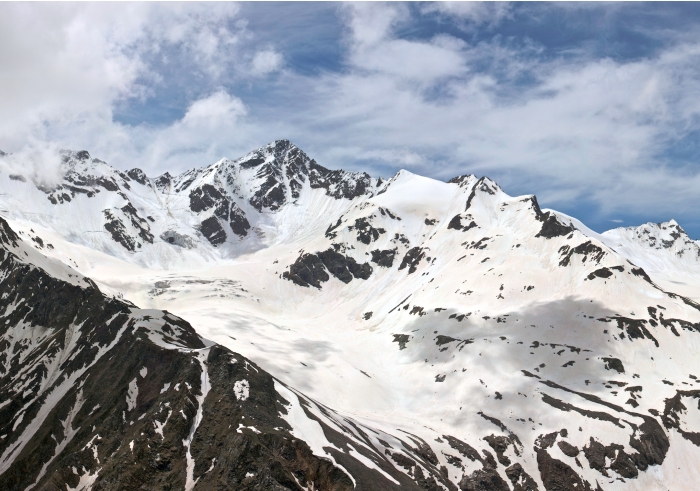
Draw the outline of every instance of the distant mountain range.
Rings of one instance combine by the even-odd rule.
[[[694,489],[700,473],[700,248],[675,221],[596,233],[574,218],[540,207],[535,196],[510,197],[490,178],[464,175],[445,183],[402,171],[387,180],[323,167],[290,142],[281,139],[244,156],[173,176],[148,177],[141,169],[120,171],[82,151],[62,151],[61,179],[48,186],[20,173],[0,173],[0,488],[11,490],[223,489],[240,490],[611,490]]]

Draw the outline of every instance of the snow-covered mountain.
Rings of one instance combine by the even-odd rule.
[[[353,198],[373,194],[381,182],[364,174],[329,170],[319,165],[288,141],[277,141],[234,161],[224,159],[205,168],[191,170],[175,177],[167,173],[150,179],[139,169],[120,172],[98,159],[91,158],[87,151],[62,151],[62,180],[51,185],[33,183],[28,175],[0,173],[0,185],[4,191],[0,201],[0,208],[8,217],[36,224],[56,232],[71,243],[83,245],[135,264],[157,268],[180,267],[189,264],[195,265],[217,258],[230,258],[265,247],[272,243],[289,242],[325,224],[325,216],[341,214]]]
[[[693,247],[698,248],[673,221],[644,231],[621,229],[597,235],[576,220],[552,210],[541,210],[534,196],[510,197],[491,179],[461,176],[444,183],[402,171],[388,180],[323,168],[288,141],[277,141],[234,161],[226,160],[176,176],[148,177],[136,169],[122,173],[82,152],[65,152],[63,179],[52,186],[36,185],[29,176],[0,174],[0,210],[17,236],[18,250],[5,246],[12,256],[80,289],[106,292],[93,314],[117,304],[135,321],[147,315],[140,342],[191,357],[191,412],[200,408],[218,423],[185,426],[172,437],[188,442],[177,450],[185,460],[166,471],[174,489],[193,484],[193,489],[317,489],[540,490],[693,489],[700,478],[700,396],[698,358],[700,347],[700,305],[666,285],[684,270],[684,281],[695,282]],[[220,374],[222,400],[194,381],[212,372],[211,352],[231,353],[239,368],[252,366],[267,377],[268,422],[252,424],[267,446],[278,427],[307,446],[316,462],[338,479],[298,478],[291,460],[279,464],[294,476],[275,488],[253,478],[248,488],[226,469],[234,465],[221,448],[238,448],[231,416],[242,372]],[[33,339],[22,345],[31,354],[61,311],[59,301],[41,321],[27,326],[14,299],[5,308],[7,339]],[[52,455],[63,456],[47,465],[46,479],[70,467],[68,454],[58,441],[78,425],[66,425],[68,410],[55,416],[63,427],[33,464],[20,464],[35,478]],[[22,431],[17,412],[1,415],[9,448],[39,433],[51,439],[49,426],[32,424]],[[118,425],[97,429],[110,451],[134,457],[121,463],[147,466],[147,454],[130,454],[127,439]],[[132,351],[135,358],[124,371],[120,398],[99,403],[119,413],[129,400],[129,383],[153,355]],[[95,465],[76,468],[71,486],[84,476],[96,489],[120,487]],[[21,356],[6,385],[17,393],[27,382],[19,376],[36,368]],[[173,406],[169,393],[145,390],[150,408]],[[144,417],[155,430],[134,421],[145,445],[155,446],[157,423]],[[273,457],[262,452],[257,465],[278,468]],[[188,342],[166,331],[177,321]],[[145,473],[132,478],[159,488]],[[76,350],[63,342],[66,360]],[[19,287],[10,281],[3,290],[11,293]],[[185,373],[170,373],[173,386]],[[186,447],[200,445],[197,453],[184,454]],[[6,344],[7,359],[19,348]],[[7,466],[0,479],[18,472]],[[99,354],[107,341],[95,345]]]
[[[645,269],[664,289],[684,295],[700,301],[700,244],[696,241],[691,239],[675,220],[663,223],[648,223],[638,227],[618,228],[605,232],[602,236],[607,243],[632,261]]]

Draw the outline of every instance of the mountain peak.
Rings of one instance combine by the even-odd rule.
[[[456,184],[460,187],[468,187],[477,180],[476,176],[472,174],[464,174],[452,178],[447,182],[452,184]]]

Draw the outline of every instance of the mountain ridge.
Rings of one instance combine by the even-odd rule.
[[[71,200],[52,204],[44,191],[0,173],[7,194],[0,201],[32,261],[48,255],[88,277],[111,298],[186,319],[196,335],[243,355],[281,384],[274,389],[286,400],[297,398],[303,413],[321,426],[292,427],[293,435],[306,443],[314,456],[345,468],[360,490],[364,478],[379,486],[434,490],[687,489],[696,476],[700,409],[695,410],[699,381],[695,372],[700,309],[693,296],[669,288],[661,272],[678,279],[682,266],[672,248],[655,251],[667,259],[665,271],[639,260],[652,257],[643,243],[631,252],[619,246],[617,238],[593,232],[572,217],[540,207],[534,195],[510,197],[489,177],[459,176],[445,183],[403,171],[385,181],[344,174],[325,188],[306,154],[277,143],[239,158],[173,177],[149,179],[134,171],[128,182],[118,175],[74,176],[71,184],[95,194],[61,189]],[[249,222],[244,234],[237,234],[230,222],[234,203]],[[202,225],[213,218],[225,234],[225,240],[214,244]],[[193,482],[212,462],[195,456]],[[690,294],[698,280],[688,276]]]

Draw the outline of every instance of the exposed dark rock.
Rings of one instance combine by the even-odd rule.
[[[591,437],[588,445],[584,446],[583,452],[591,468],[597,470],[606,477],[610,476],[606,470],[612,470],[623,477],[629,479],[638,477],[638,471],[631,459],[624,451],[624,446],[617,444],[612,444],[605,446]],[[606,467],[606,459],[612,462]]]
[[[615,448],[611,446],[606,447],[591,437],[589,444],[583,447],[583,452],[589,463],[590,468],[597,470],[607,477],[609,475],[606,471],[606,458],[611,459],[612,460],[615,456]]]
[[[580,450],[576,446],[572,445],[565,441],[560,441],[556,443],[564,454],[570,457],[575,457],[579,454]]]
[[[614,424],[620,428],[624,428],[618,417],[613,416],[606,412],[583,409],[550,396],[546,393],[542,393],[542,401],[551,406],[566,412],[573,411],[592,419],[597,419],[603,421],[607,421]],[[555,436],[557,434],[551,434]]]
[[[367,263],[358,264],[354,258],[346,256],[337,252],[331,248],[325,251],[316,254],[328,271],[332,275],[344,283],[349,283],[354,278],[367,280],[372,272],[371,266]]]
[[[276,490],[301,490],[300,486],[325,491],[376,490],[380,491],[419,490],[418,484],[357,443],[364,458],[374,460],[400,484],[396,484],[350,455],[349,439],[317,419],[333,446],[333,458],[343,468],[335,466],[330,459],[315,456],[306,443],[294,437],[284,417],[288,403],[277,393],[274,379],[251,361],[218,345],[207,347],[188,323],[165,312],[139,310],[134,306],[104,295],[87,279],[83,288],[52,278],[39,268],[18,262],[10,249],[22,240],[0,218],[0,281],[0,336],[8,333],[22,322],[36,331],[35,343],[0,347],[0,355],[13,354],[0,368],[0,399],[9,402],[0,407],[0,430],[8,437],[0,441],[0,452],[9,457],[9,468],[0,475],[0,489],[20,490],[32,487],[44,490],[76,488],[82,475],[96,475],[92,489],[111,491],[127,489],[185,489],[189,453],[194,464],[191,474],[197,489]],[[427,474],[415,472],[417,483],[426,483],[436,490],[442,473],[436,469]],[[420,458],[430,457],[430,449],[420,449]],[[302,408],[311,403],[299,395]],[[245,384],[245,393],[237,389],[242,380]],[[206,378],[208,393],[202,397]],[[52,369],[52,378],[46,378],[48,368]],[[193,432],[191,444],[184,443]],[[53,361],[65,360],[60,366]]]
[[[232,230],[235,234],[241,237],[245,237],[248,233],[248,230],[252,227],[248,221],[244,212],[236,203],[232,203],[231,206],[229,218],[229,223]]]
[[[455,215],[450,221],[447,228],[450,229],[457,229],[457,230],[461,229],[462,225],[461,224],[461,219],[460,215]]]
[[[496,453],[499,462],[504,466],[509,466],[511,463],[509,458],[505,454],[511,442],[509,438],[505,436],[497,436],[492,434],[483,438]]]
[[[381,207],[378,208],[378,209],[380,213],[384,216],[388,216],[393,220],[401,221],[402,219],[398,216],[394,214],[388,209]]]
[[[399,349],[402,350],[406,348],[406,344],[410,341],[410,336],[406,334],[394,334],[393,337],[394,337],[393,342],[397,342],[399,345]]]
[[[226,233],[218,220],[214,215],[201,222],[199,230],[210,243],[215,247],[225,242],[227,237]]]
[[[450,221],[447,228],[456,230],[467,231],[478,226],[476,224],[472,219],[466,226],[461,222],[462,216],[460,215],[455,215]]]
[[[318,258],[322,261],[329,273],[344,283],[349,283],[353,278],[353,274],[348,270],[347,258],[342,254],[335,252],[332,248],[325,251],[317,253]]]
[[[635,339],[642,339],[646,338],[652,340],[657,347],[660,346],[658,342],[644,325],[648,322],[644,319],[633,319],[620,316],[615,316],[610,318],[616,320],[618,328],[626,334],[630,340]]]
[[[593,395],[572,390],[551,381],[541,380],[542,384],[577,395],[585,399],[613,410],[621,415],[628,414],[640,418],[644,421],[640,426],[633,425],[634,432],[630,437],[629,445],[638,452],[628,456],[637,468],[643,472],[651,465],[658,465],[662,464],[668,451],[670,444],[667,436],[656,419],[644,414],[632,412],[620,406],[613,404]],[[621,428],[625,428],[617,418],[607,413],[585,410],[552,398],[543,393],[543,401],[547,402],[554,407],[560,406],[564,410],[574,410],[585,416],[610,421]],[[550,400],[545,401],[546,397]]]
[[[596,277],[601,278],[608,278],[612,276],[613,274],[611,270],[605,267],[598,269],[590,273],[587,277],[588,280],[594,280]]]
[[[582,479],[572,468],[565,463],[551,457],[545,449],[536,449],[538,466],[540,472],[540,476],[546,491],[592,491],[590,484]]]
[[[540,449],[547,449],[553,447],[554,443],[555,443],[557,438],[560,434],[559,432],[552,432],[547,434],[543,434],[538,437],[535,442],[535,446]]]
[[[277,210],[286,203],[286,197],[282,183],[277,180],[274,175],[269,174],[254,195],[250,198],[250,202],[253,207],[259,211],[262,211],[265,207],[271,211],[275,211]]]
[[[372,258],[370,262],[376,263],[379,267],[383,267],[388,268],[392,267],[395,256],[397,252],[396,248],[388,250],[375,250],[371,251]]]
[[[333,239],[337,237],[337,233],[335,230],[341,225],[342,221],[342,215],[337,221],[335,224],[330,224],[325,233],[325,236],[328,238]]]
[[[560,266],[569,266],[573,254],[584,256],[580,259],[585,263],[588,258],[593,262],[594,261],[598,264],[605,254],[605,252],[599,247],[595,245],[590,241],[587,241],[573,248],[567,245],[562,246],[559,250],[559,252],[562,257],[559,263]]]
[[[509,435],[509,438],[514,447],[514,451],[518,456],[520,453],[518,447],[522,448],[522,444],[519,439],[517,435],[510,431],[501,421],[480,411],[477,414],[483,418],[490,422]]]
[[[367,194],[371,188],[371,179],[369,175],[365,173],[351,173],[341,170],[329,170],[319,165],[313,159],[309,164],[309,172],[310,184],[312,188],[322,188],[326,190],[326,194],[337,199],[352,199]]]
[[[494,195],[498,189],[498,187],[493,181],[486,177],[482,177],[475,183],[465,205],[465,211],[469,209],[477,191],[481,191],[482,192],[490,195]]]
[[[641,268],[631,268],[631,273],[636,276],[643,278],[647,283],[654,284],[653,282],[646,272]]]
[[[147,221],[139,215],[137,211],[129,201],[127,204],[120,209],[129,219],[131,224],[137,231],[140,238],[146,242],[153,243],[153,236],[150,231],[150,227]]]
[[[562,224],[554,214],[550,212],[542,213],[542,214],[539,220],[543,222],[542,228],[534,237],[542,237],[548,239],[556,237],[568,235],[576,229],[572,226]]]
[[[622,363],[618,358],[608,357],[603,357],[602,360],[604,361],[606,370],[615,370],[620,373],[625,373],[624,367]]]
[[[326,271],[322,261],[314,254],[303,253],[288,269],[290,270],[283,273],[283,278],[293,281],[295,284],[306,287],[312,286],[321,289],[321,282],[329,281],[330,277]]]
[[[700,410],[700,390],[679,391],[679,389],[674,397],[665,400],[664,412],[662,418],[664,426],[668,429],[674,429],[687,440],[699,447],[700,447],[700,432],[687,431],[683,429],[682,420],[682,416],[687,413],[688,408],[683,402],[684,397],[691,400],[689,402],[695,403]]]
[[[408,274],[414,273],[417,269],[417,267],[422,259],[425,257],[424,249],[419,247],[413,247],[406,252],[398,269],[402,270],[409,266]]]
[[[398,452],[394,453],[386,449],[386,454],[390,456],[397,464],[407,470],[411,470],[417,464],[414,460]]]
[[[447,435],[443,435],[443,436],[451,447],[459,452],[462,456],[467,458],[473,462],[478,461],[483,463],[483,459],[479,453],[473,447],[466,443],[452,436]]]
[[[513,486],[513,491],[538,491],[539,489],[535,480],[528,474],[525,471],[519,463],[516,463],[506,469],[505,472],[510,481]]]
[[[127,175],[132,179],[140,184],[145,185],[147,182],[147,177],[145,173],[139,168],[135,168],[128,171],[127,170]]]
[[[12,180],[23,182],[26,182],[26,178],[24,176],[16,174],[10,174],[9,177]]]
[[[468,174],[470,175],[460,175],[452,178],[447,182],[450,183],[457,184],[461,187],[468,185],[471,180],[476,178],[475,177],[474,175]]]
[[[159,190],[164,191],[170,188],[172,182],[172,178],[168,172],[167,172],[157,178],[154,183]]]
[[[220,190],[209,184],[204,184],[190,191],[189,197],[190,201],[190,208],[193,212],[198,213],[204,211],[223,203],[221,210],[217,216],[221,215],[223,210],[228,211],[229,205],[228,199],[224,196]],[[220,216],[220,218],[227,219],[227,216]]]
[[[381,234],[385,233],[385,230],[382,228],[374,228],[369,222],[366,218],[359,218],[355,220],[355,224],[354,226],[357,231],[357,240],[363,243],[368,245],[372,242],[377,240]]]
[[[134,238],[129,235],[124,223],[109,210],[103,210],[105,221],[104,228],[110,233],[113,240],[121,245],[132,253],[136,248],[137,243]]]
[[[510,491],[508,485],[494,468],[484,467],[484,468],[474,471],[471,475],[463,477],[459,484],[460,491]]]
[[[449,336],[442,335],[438,335],[435,339],[436,339],[436,344],[437,346],[441,346],[452,342],[459,341],[461,340],[454,338],[453,338]]]

